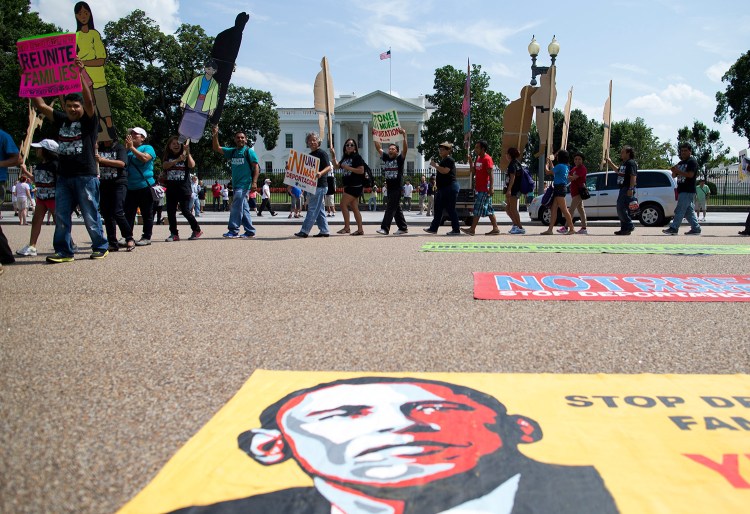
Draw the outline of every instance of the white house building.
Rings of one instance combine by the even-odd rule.
[[[435,109],[423,96],[416,98],[398,98],[378,90],[363,96],[345,95],[335,98],[333,122],[333,145],[339,153],[343,150],[338,143],[350,138],[357,140],[360,154],[371,168],[379,168],[379,156],[375,154],[371,133],[372,113],[397,110],[402,128],[406,131],[409,150],[406,161],[406,171],[426,168],[426,160],[415,148],[420,144],[424,123]],[[312,131],[319,131],[317,111],[311,108],[277,108],[280,124],[280,134],[274,150],[268,150],[260,134],[254,147],[262,169],[267,172],[284,168],[291,148],[306,153],[305,138],[306,134]],[[323,141],[322,148],[327,150],[326,134],[322,134]]]

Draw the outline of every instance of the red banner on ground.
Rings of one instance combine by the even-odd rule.
[[[650,301],[711,302],[750,302],[750,276],[712,275],[606,275],[533,273],[496,273],[474,272],[474,298],[485,300],[577,300],[600,301]]]

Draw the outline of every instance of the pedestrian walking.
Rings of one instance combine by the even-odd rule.
[[[435,197],[434,212],[434,217],[429,227],[423,229],[426,233],[436,234],[442,221],[443,211],[445,211],[451,222],[452,230],[446,233],[452,236],[461,235],[460,225],[456,208],[456,202],[460,188],[457,179],[455,162],[451,155],[453,147],[452,143],[446,141],[439,145],[438,149],[440,160],[439,164],[432,158],[429,165],[436,170],[436,185],[437,189]]]
[[[36,247],[45,215],[50,212],[54,213],[55,205],[55,178],[59,165],[57,153],[58,143],[51,139],[44,139],[37,143],[32,143],[31,147],[35,148],[37,157],[41,161],[33,169],[33,175],[27,171],[25,164],[20,165],[21,171],[25,176],[33,178],[37,185],[37,206],[34,212],[31,225],[29,244],[15,252],[21,256],[37,256],[37,251]]]
[[[118,251],[120,246],[117,235],[117,228],[119,228],[123,243],[127,251],[132,251],[135,247],[135,241],[133,237],[133,226],[128,222],[125,212],[125,203],[128,191],[126,170],[127,150],[117,139],[117,132],[113,129],[113,139],[109,139],[99,142],[96,160],[99,166],[100,182],[100,209],[106,231],[109,251]]]
[[[271,189],[270,191],[271,180],[270,178],[266,178],[262,187],[261,194],[261,204],[257,211],[257,215],[261,216],[264,209],[270,212],[271,216],[275,216],[278,214],[272,209],[271,200]]]
[[[462,228],[461,231],[472,236],[475,235],[476,228],[481,217],[489,217],[493,229],[485,234],[488,235],[499,235],[500,231],[497,222],[492,203],[492,199],[494,194],[494,162],[488,152],[488,144],[486,140],[481,140],[476,143],[474,148],[475,156],[473,159],[470,153],[468,157],[471,175],[474,182],[475,200],[472,215],[472,224],[470,228]]]
[[[195,167],[195,162],[190,152],[189,139],[184,143],[180,143],[179,136],[172,136],[168,140],[163,152],[162,163],[165,175],[167,216],[170,234],[165,241],[172,242],[180,240],[176,214],[178,205],[181,213],[189,223],[192,232],[188,239],[195,240],[203,235],[200,225],[190,211],[190,205],[192,201],[192,188],[190,174]]]
[[[696,159],[692,155],[692,146],[688,143],[680,143],[679,148],[680,162],[671,168],[672,175],[676,180],[678,197],[674,215],[672,221],[668,227],[661,232],[667,235],[678,235],[683,218],[689,222],[691,229],[684,234],[689,235],[700,235],[702,230],[697,218],[694,207],[693,202],[696,192],[696,181],[698,169],[698,164]]]
[[[621,163],[618,167],[609,157],[603,164],[607,164],[617,169],[617,183],[619,190],[616,206],[618,217],[620,221],[620,230],[616,231],[614,235],[625,236],[630,235],[635,228],[631,216],[630,204],[636,196],[637,175],[638,169],[637,163],[635,159],[635,152],[632,147],[625,145],[620,152]]]
[[[567,231],[562,233],[571,235],[575,233],[571,215],[566,204],[566,198],[568,186],[569,164],[569,153],[565,150],[559,150],[555,156],[550,155],[547,159],[545,170],[546,174],[553,175],[553,200],[550,209],[550,223],[548,229],[540,234],[543,235],[552,235],[557,219],[558,208],[561,211],[565,219]],[[556,156],[557,164],[552,166]]]
[[[387,202],[381,226],[376,232],[383,235],[389,235],[391,224],[394,220],[397,226],[396,235],[408,233],[408,227],[405,220],[400,201],[402,194],[402,185],[404,170],[404,164],[408,149],[406,131],[400,127],[399,132],[402,136],[402,143],[401,150],[396,143],[389,144],[387,152],[383,152],[380,142],[373,139],[376,151],[380,156],[382,163],[382,169],[386,182],[383,189],[385,199],[387,190]]]
[[[311,132],[306,135],[306,143],[310,150],[310,155],[318,158],[318,168],[316,172],[317,180],[317,186],[314,194],[308,194],[308,208],[300,231],[294,234],[296,237],[307,238],[312,229],[313,223],[317,225],[320,232],[312,237],[330,237],[329,228],[324,208],[325,197],[328,191],[328,186],[327,175],[333,170],[328,156],[320,147],[320,136],[315,132]]]
[[[365,162],[358,152],[357,143],[352,139],[347,139],[344,144],[343,156],[339,162],[336,158],[335,149],[331,147],[331,155],[333,167],[342,171],[342,180],[344,188],[340,206],[344,221],[344,227],[336,233],[341,234],[349,234],[350,228],[349,210],[353,212],[358,229],[350,234],[354,236],[364,234],[361,214],[359,208],[359,198],[363,195],[364,183]]]
[[[153,231],[153,208],[154,200],[150,188],[156,184],[154,173],[154,163],[156,156],[154,148],[146,143],[147,133],[141,126],[130,129],[125,144],[127,151],[127,180],[128,190],[125,203],[125,210],[126,218],[131,227],[135,228],[136,214],[139,208],[143,225],[142,237],[135,243],[138,247],[150,245]]]

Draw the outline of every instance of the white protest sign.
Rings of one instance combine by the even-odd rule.
[[[290,149],[290,153],[286,165],[285,177],[283,183],[292,186],[297,185],[304,191],[311,193],[315,193],[317,186],[318,179],[317,175],[320,159],[317,157]]]
[[[403,137],[399,132],[401,128],[397,112],[393,110],[387,112],[373,113],[372,121],[373,131],[373,136],[375,140],[381,143],[397,143],[402,141]]]

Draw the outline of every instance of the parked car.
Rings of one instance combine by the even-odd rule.
[[[676,183],[669,170],[639,170],[637,178],[637,196],[641,209],[638,219],[643,226],[663,226],[673,217],[677,201]],[[616,202],[619,192],[617,184],[617,174],[613,172],[593,172],[587,174],[586,183],[591,194],[590,198],[584,201],[584,205],[588,219],[617,219]],[[536,196],[527,209],[532,220],[538,220],[548,226],[550,218],[549,209],[541,206],[541,196]],[[571,204],[571,197],[569,193],[566,197],[567,205]]]

